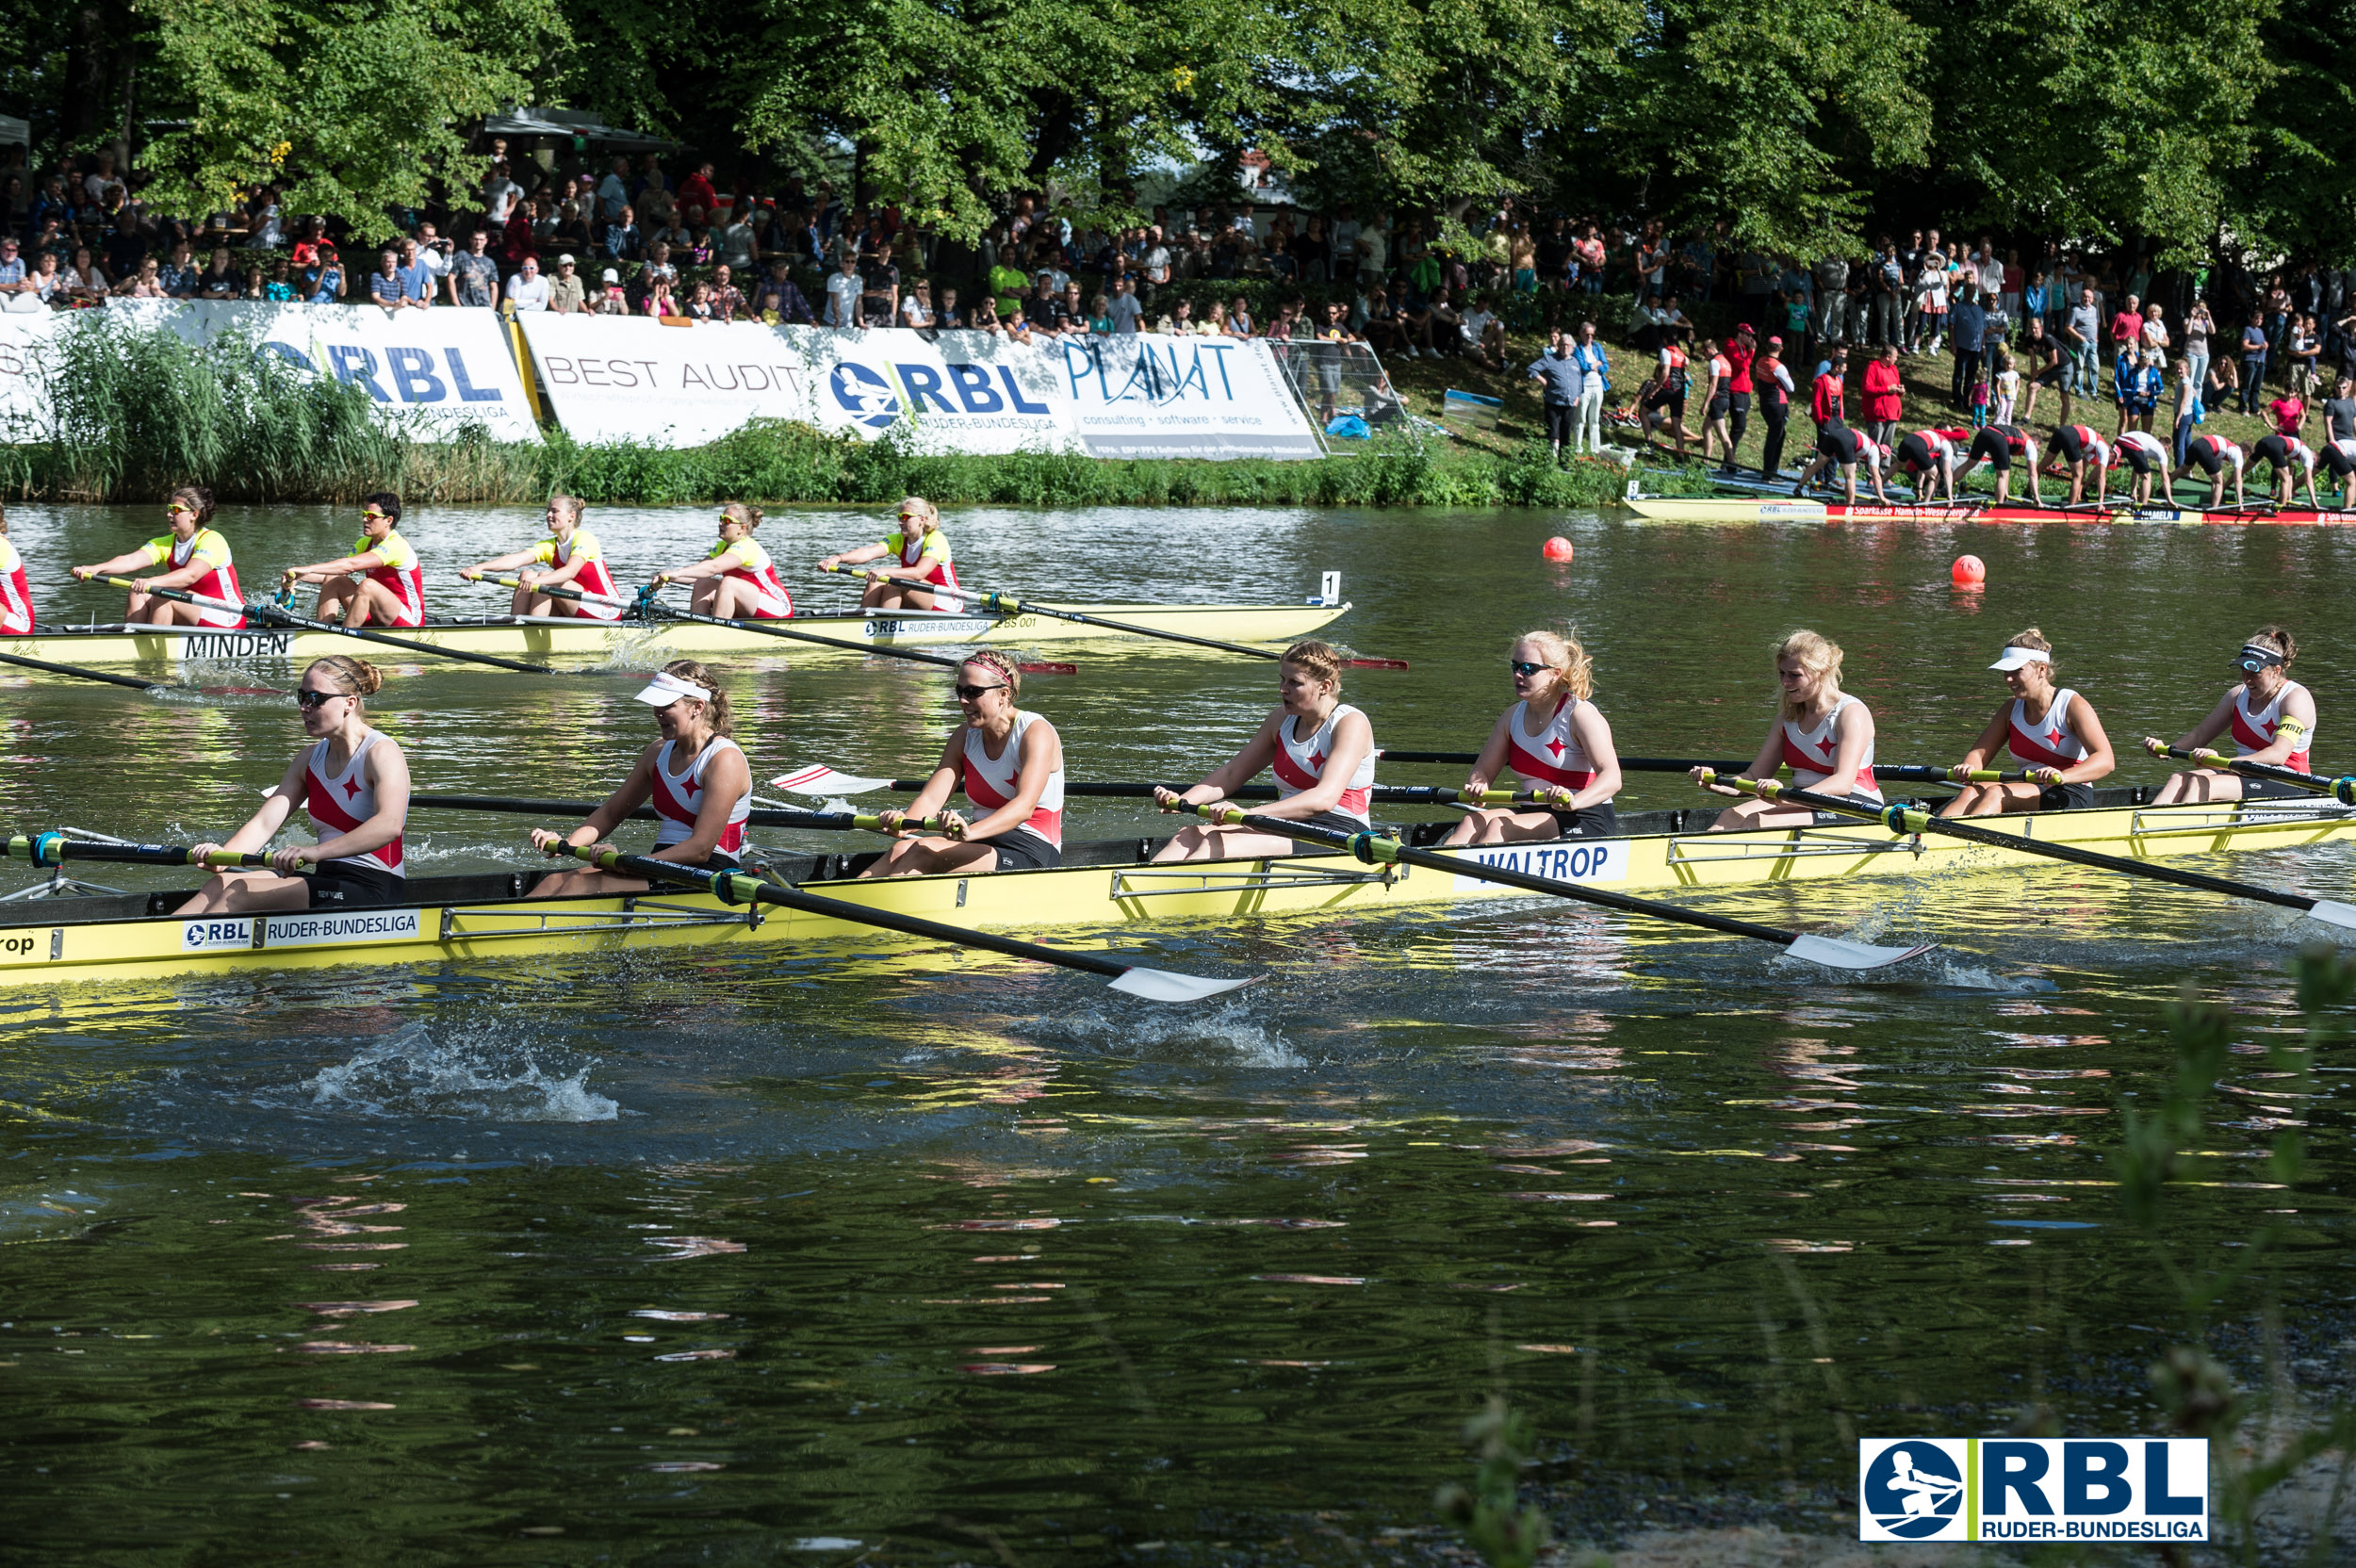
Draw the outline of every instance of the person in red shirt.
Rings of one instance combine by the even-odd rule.
[[[1863,381],[1868,429],[1875,440],[1886,446],[1893,443],[1898,423],[1903,419],[1904,402],[1896,345],[1885,343],[1864,368]]]
[[[717,205],[716,192],[711,179],[715,166],[707,159],[693,172],[680,181],[676,195],[677,204],[682,213],[692,207],[700,208],[705,221],[713,222]]]
[[[1731,408],[1732,366],[1716,338],[1707,338],[1702,345],[1706,367],[1705,429],[1703,434],[1703,460],[1708,463],[1714,444],[1724,444],[1724,469],[1731,472],[1734,445],[1729,435],[1727,422]]]
[[[1745,322],[1738,327],[1735,336],[1724,347],[1724,356],[1732,370],[1726,387],[1729,400],[1727,425],[1729,438],[1721,472],[1731,475],[1736,472],[1735,455],[1742,440],[1748,421],[1754,386],[1750,369],[1756,356],[1756,342],[1752,327]]]
[[[2296,439],[2301,435],[2307,405],[2295,392],[2270,401],[2266,406],[2273,424],[2273,430],[2276,434]]]
[[[1811,416],[1820,428],[1845,424],[1844,389],[1846,360],[1846,346],[1837,346],[1832,350],[1826,370],[1815,378],[1811,397]]]

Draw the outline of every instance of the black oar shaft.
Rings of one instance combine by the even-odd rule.
[[[587,818],[604,803],[585,800],[540,799],[443,793],[417,793],[410,797],[411,808],[508,814]],[[856,825],[852,813],[806,812],[765,808],[752,808],[746,820],[753,826],[833,828]],[[658,814],[651,806],[640,806],[624,820],[655,820]]]
[[[2356,805],[2356,776],[2345,776],[2335,778],[2241,758],[2229,758],[2204,748],[2160,747],[2158,754],[2212,767],[2222,767],[2246,776],[2286,783],[2315,793],[2328,795],[2345,805]]]
[[[0,653],[0,663],[33,669],[46,673],[115,685],[145,693],[155,689],[155,683],[63,663],[54,662],[21,655]]]
[[[152,586],[140,591],[130,580],[109,577],[101,580],[113,586],[139,591],[172,601],[207,608],[235,609],[276,624],[315,632],[343,636],[434,657],[536,674],[555,674],[550,666],[441,647],[433,644],[308,618],[266,602],[242,607],[182,590]]]
[[[725,618],[697,612],[659,605],[653,607],[665,617],[855,652],[959,669],[965,660],[949,656],[924,653],[879,645],[841,639],[791,629],[765,622]]]
[[[1282,651],[1247,645],[1184,632],[1149,628],[1095,615],[1047,607],[1006,594],[983,592],[974,596],[975,601],[985,608],[1005,615],[1033,613],[1144,637],[1191,645],[1267,660],[1279,660]]]
[[[261,853],[216,851],[199,863],[191,846],[153,843],[100,842],[71,839],[60,833],[50,832],[29,836],[15,836],[0,841],[0,855],[53,867],[68,860],[178,865],[202,864],[209,869],[231,867],[252,868],[269,866],[270,857]]]

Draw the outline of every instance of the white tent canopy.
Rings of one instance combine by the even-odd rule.
[[[24,119],[0,114],[0,145],[9,144],[29,145],[29,122]]]
[[[569,139],[578,136],[594,145],[629,150],[666,151],[678,145],[670,140],[608,125],[594,115],[585,112],[511,106],[483,122],[482,135],[514,139],[542,138]]]

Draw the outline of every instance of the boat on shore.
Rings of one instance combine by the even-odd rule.
[[[1954,501],[1913,498],[1886,503],[1863,500],[1851,504],[1838,498],[1842,492],[1822,488],[1805,497],[1792,493],[1797,477],[1772,482],[1753,476],[1709,474],[1710,482],[1734,494],[1702,497],[1646,496],[1632,480],[1623,504],[1647,523],[1735,525],[1766,522],[1833,524],[1848,522],[1900,521],[2098,525],[2138,524],[2228,526],[2356,526],[2356,513],[2334,509],[2278,508],[2266,501],[2218,510],[2164,500],[2141,507],[2117,498],[2099,506],[2094,503],[2040,505],[2015,498],[1999,505],[1991,496],[1963,495]]]
[[[662,889],[635,895],[526,896],[548,865],[534,859],[532,869],[411,879],[401,906],[190,918],[173,915],[190,889],[0,901],[0,989],[213,972],[488,961],[685,947],[788,949],[852,938],[872,953],[876,932],[836,919],[754,905],[729,906],[712,894]],[[1399,907],[1531,897],[1480,879],[1320,853],[1221,862],[1150,863],[1160,838],[1070,843],[1057,869],[856,880],[873,853],[747,855],[748,863],[796,888],[847,903],[982,930],[1121,930],[1189,922],[1369,913]],[[1890,879],[2052,865],[2039,856],[1926,835],[1894,835],[1871,824],[1709,833],[1716,806],[1627,814],[1616,836],[1441,851],[1445,856],[1628,893],[1661,894],[1833,879]],[[1994,832],[2148,860],[2356,841],[2356,810],[2329,802],[2282,799],[2154,808],[2147,787],[2099,790],[2091,808],[1972,819]],[[1451,825],[1437,821],[1406,829],[1406,842],[1434,843]]]
[[[579,617],[434,617],[418,628],[368,629],[457,653],[534,661],[594,663],[684,657],[844,657],[843,652],[751,630],[680,620],[628,617],[607,623]],[[0,652],[79,665],[171,667],[188,663],[302,662],[351,650],[351,640],[334,633],[262,625],[235,629],[94,623],[85,628],[41,626],[32,636],[0,639]],[[1186,645],[1038,613],[1001,615],[957,612],[896,610],[795,615],[777,627],[885,648],[1097,644],[1162,650],[1184,649]],[[1296,605],[1054,605],[1055,609],[1121,621],[1147,630],[1278,647],[1314,633],[1350,611],[1350,603],[1313,601]]]

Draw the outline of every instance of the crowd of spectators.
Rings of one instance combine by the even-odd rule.
[[[0,310],[81,309],[119,298],[311,302],[394,311],[465,308],[988,332],[1023,342],[1053,335],[1154,333],[1363,342],[1383,358],[1456,357],[1497,373],[1508,370],[1506,334],[1560,328],[1577,341],[1582,318],[1646,355],[1648,395],[1688,380],[1740,343],[1775,346],[1785,366],[1821,368],[1839,347],[1867,367],[1945,351],[1953,413],[1978,421],[2030,415],[2049,388],[2068,419],[2079,400],[2109,399],[2119,429],[2192,401],[2260,412],[2270,384],[2305,399],[2331,373],[2356,382],[2356,273],[2300,267],[2154,274],[2144,251],[2102,255],[2051,241],[2024,249],[1986,236],[1950,242],[1936,230],[1879,237],[1869,253],[1800,258],[1741,250],[1726,224],[1672,237],[1657,220],[1634,224],[1525,210],[1511,197],[1457,213],[1319,212],[1237,200],[1150,209],[1152,222],[1092,226],[1025,194],[972,247],[919,230],[895,209],[798,176],[722,190],[708,160],[673,174],[663,158],[515,153],[492,140],[480,185],[440,208],[394,215],[401,237],[388,247],[354,243],[341,224],[285,211],[276,188],[258,185],[238,204],[194,220],[155,211],[109,155],[60,159],[48,172],[0,168]]]

